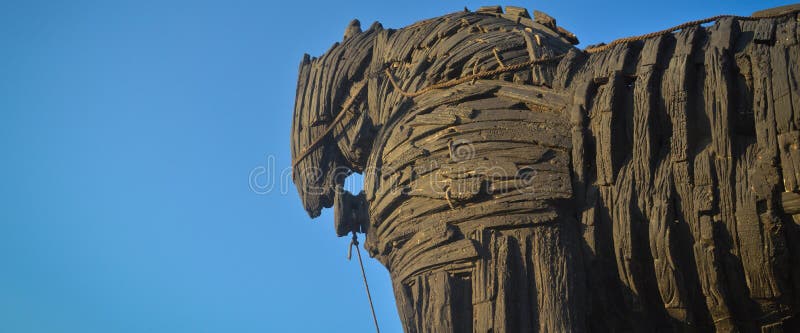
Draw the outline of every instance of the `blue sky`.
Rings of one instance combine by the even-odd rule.
[[[253,191],[249,183],[251,172],[269,169],[278,173],[289,166],[289,135],[298,64],[304,52],[319,55],[340,38],[349,20],[359,18],[365,27],[377,19],[387,27],[402,27],[420,19],[494,3],[442,1],[347,2],[165,1],[88,2],[84,1],[5,1],[0,2],[0,287],[0,332],[367,332],[373,329],[357,263],[345,260],[348,238],[335,238],[330,211],[311,222],[290,183],[284,192],[278,179],[272,191]],[[510,1],[506,4],[547,11],[582,40],[581,46],[661,29],[690,20],[726,13],[742,15],[793,1]],[[401,332],[387,271],[374,260],[365,261],[383,332]],[[255,183],[267,184],[264,176]]]

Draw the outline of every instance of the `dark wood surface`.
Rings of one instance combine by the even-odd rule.
[[[306,55],[300,65],[292,136],[293,178],[305,207],[314,218],[325,207],[335,206],[337,233],[366,232],[365,249],[388,268],[405,332],[537,332],[688,331],[797,332],[800,293],[800,31],[796,6],[759,12],[760,19],[722,18],[713,23],[617,45],[593,54],[574,47],[578,39],[545,13],[514,7],[491,6],[425,20],[401,29],[384,29],[378,22],[363,31],[356,20],[345,29],[344,39],[317,59]],[[551,58],[555,60],[414,95],[433,84],[530,61]],[[364,193],[354,196],[339,189],[349,172],[364,173]]]

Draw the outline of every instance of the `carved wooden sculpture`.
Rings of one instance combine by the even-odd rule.
[[[757,13],[752,17],[717,17],[709,27],[693,22],[676,29],[579,51],[576,38],[545,14],[514,7],[489,7],[444,15],[395,30],[376,23],[363,32],[356,20],[346,29],[344,40],[316,59],[305,56],[300,66],[292,136],[294,179],[306,210],[315,218],[323,207],[335,206],[338,235],[366,232],[365,248],[390,271],[400,316],[406,332],[471,332],[744,331],[794,331],[800,302],[800,226],[800,131],[800,18],[797,5]],[[338,190],[345,176],[352,171],[365,174],[364,193],[357,196]]]

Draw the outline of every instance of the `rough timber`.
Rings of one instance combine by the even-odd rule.
[[[514,7],[486,7],[425,20],[401,29],[386,29],[376,22],[364,32],[356,20],[347,27],[344,38],[318,59],[305,56],[300,66],[292,136],[294,180],[307,211],[315,218],[323,207],[335,206],[337,233],[366,232],[365,248],[391,272],[398,309],[406,332],[615,332],[688,331],[797,332],[800,298],[800,132],[800,5],[757,12],[752,19],[725,17],[708,26],[699,25],[589,53],[574,47],[578,39],[545,14]],[[430,85],[533,60],[552,59],[544,63],[414,95]],[[365,174],[364,193],[356,196],[337,190],[348,173],[354,171]]]

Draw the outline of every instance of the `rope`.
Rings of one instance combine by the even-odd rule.
[[[704,19],[687,22],[667,29],[642,35],[623,38],[615,40],[608,44],[596,47],[588,48],[583,51],[590,54],[605,51],[619,44],[643,40],[672,33],[689,27],[717,21],[724,18],[731,18],[741,20],[749,20],[772,19],[797,14],[800,10],[795,10],[788,12],[765,16],[755,17],[747,16],[725,15],[718,15]]]
[[[450,195],[450,188],[448,187],[445,191],[445,198],[451,210],[455,210],[455,208],[451,200]]]
[[[447,88],[478,79],[489,77],[508,72],[519,70],[529,66],[548,62],[560,59],[564,57],[563,53],[562,55],[536,60],[532,60],[491,70],[468,75],[463,77],[430,85],[414,92],[409,92],[405,91],[397,84],[388,68],[385,69],[385,73],[395,90],[403,96],[413,98],[433,90]]]
[[[366,292],[369,302],[370,308],[377,333],[380,333],[377,317],[375,313],[373,302],[369,288],[362,259],[359,247],[358,246],[359,244],[355,230],[352,233],[352,238],[348,252],[348,261],[350,258],[350,254],[353,247],[355,247],[359,263]]]
[[[357,91],[343,104],[341,112],[336,116],[328,127],[324,130],[322,134],[318,137],[297,156],[291,165],[293,169],[299,162],[310,154],[313,149],[322,142],[322,141],[344,117],[345,114],[350,113],[349,109],[364,89],[367,80],[363,81],[355,84],[358,86],[356,87]]]
[[[492,49],[493,54],[501,69],[505,67],[505,65],[502,61],[498,53],[498,49],[496,47]],[[477,61],[474,63],[477,64]]]

